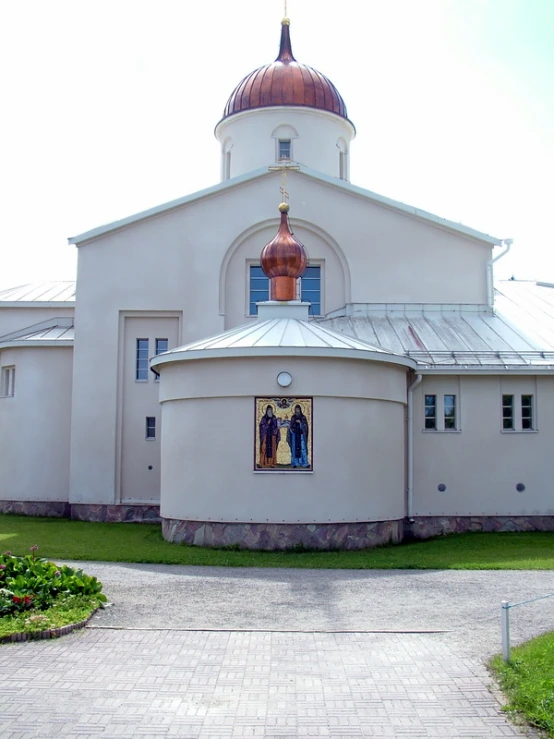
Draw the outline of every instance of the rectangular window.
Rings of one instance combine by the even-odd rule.
[[[156,356],[168,350],[168,339],[162,338],[155,338],[155,352]],[[159,383],[159,374],[154,374],[154,381]]]
[[[435,429],[436,431],[437,425],[437,402],[436,404],[437,396],[435,395],[425,395],[425,429]]]
[[[13,397],[15,390],[15,366],[2,368],[1,385],[1,397]]]
[[[514,429],[514,395],[502,394],[502,407],[503,429]]]
[[[309,311],[310,315],[318,316],[321,315],[321,266],[308,266],[300,282],[301,287],[300,294],[302,301],[311,303]]]
[[[146,417],[146,431],[145,436],[146,440],[155,440],[156,436],[156,417]]]
[[[533,430],[534,426],[533,419],[533,395],[521,395],[521,416],[522,430]]]
[[[444,396],[444,426],[445,430],[454,430],[457,428],[456,423],[456,395],[448,394]]]
[[[135,379],[138,381],[148,381],[148,366],[149,344],[148,339],[137,339],[136,344],[136,370]]]
[[[297,298],[310,303],[309,315],[317,316],[322,315],[321,296],[321,265],[307,267],[303,276],[299,281],[299,287]],[[250,272],[249,301],[249,315],[257,315],[257,309],[256,303],[269,300],[269,280],[263,272],[261,267],[257,265],[250,265]]]
[[[256,303],[269,300],[269,280],[264,273],[260,265],[251,265],[250,268],[249,305],[249,315],[257,315],[257,308]]]
[[[278,160],[291,160],[291,140],[279,140],[278,145]]]

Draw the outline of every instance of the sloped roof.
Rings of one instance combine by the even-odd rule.
[[[58,317],[43,321],[38,323],[0,337],[0,349],[5,348],[32,346],[72,346],[74,341],[74,324],[72,318]]]
[[[0,291],[0,308],[2,303],[26,302],[41,303],[45,302],[68,303],[74,303],[75,299],[75,289],[76,285],[75,281],[46,281],[40,282],[29,283]]]
[[[330,328],[313,321],[300,320],[293,318],[272,318],[232,329],[221,334],[176,348],[155,357],[150,361],[153,367],[167,362],[222,357],[273,356],[277,353],[281,356],[323,356],[383,361],[415,367],[414,362],[384,349],[373,346],[356,338],[338,333]]]
[[[496,283],[495,313],[484,307],[429,306],[357,306],[357,313],[320,320],[320,324],[388,350],[411,357],[423,367],[437,371],[484,370],[499,371],[503,369],[522,372],[554,371],[554,287],[539,283],[510,281]]]
[[[426,222],[441,228],[458,233],[488,245],[500,245],[500,239],[455,222],[440,217],[431,213],[383,196],[340,179],[332,177],[299,164],[298,174],[359,197],[373,203]],[[208,188],[105,225],[93,229],[68,239],[70,244],[80,245],[113,232],[162,214],[194,203],[199,200],[223,193],[239,185],[253,181],[262,177],[277,176],[275,172],[270,171],[265,167],[246,174],[230,179]],[[297,172],[291,172],[289,176],[294,177]]]

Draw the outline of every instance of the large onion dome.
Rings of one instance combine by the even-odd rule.
[[[297,63],[292,52],[289,29],[290,21],[285,17],[282,22],[279,54],[273,63],[263,66],[246,76],[233,91],[225,107],[223,118],[245,111],[260,108],[279,106],[297,106],[313,108],[333,113],[347,119],[346,105],[336,88],[328,78],[308,65]]]

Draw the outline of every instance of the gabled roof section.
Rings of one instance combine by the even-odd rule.
[[[43,321],[25,328],[5,335],[0,337],[0,349],[30,346],[73,346],[74,340],[74,324],[72,318],[59,317]]]
[[[500,245],[502,240],[458,223],[453,222],[425,211],[378,194],[340,179],[332,177],[299,164],[299,174],[321,183],[338,189],[378,205],[467,237],[488,245]],[[275,175],[266,168],[262,168],[225,181],[211,187],[96,228],[68,239],[70,244],[81,245],[110,233],[185,206],[190,205],[200,200],[218,195],[239,185],[248,183],[260,178]]]
[[[0,291],[0,308],[5,303],[64,303],[73,304],[75,301],[75,281],[46,281],[42,282],[29,283],[12,288]]]

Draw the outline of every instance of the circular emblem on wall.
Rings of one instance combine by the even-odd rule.
[[[292,376],[289,372],[283,371],[278,374],[277,379],[278,384],[282,387],[287,387],[291,384],[292,380]]]

